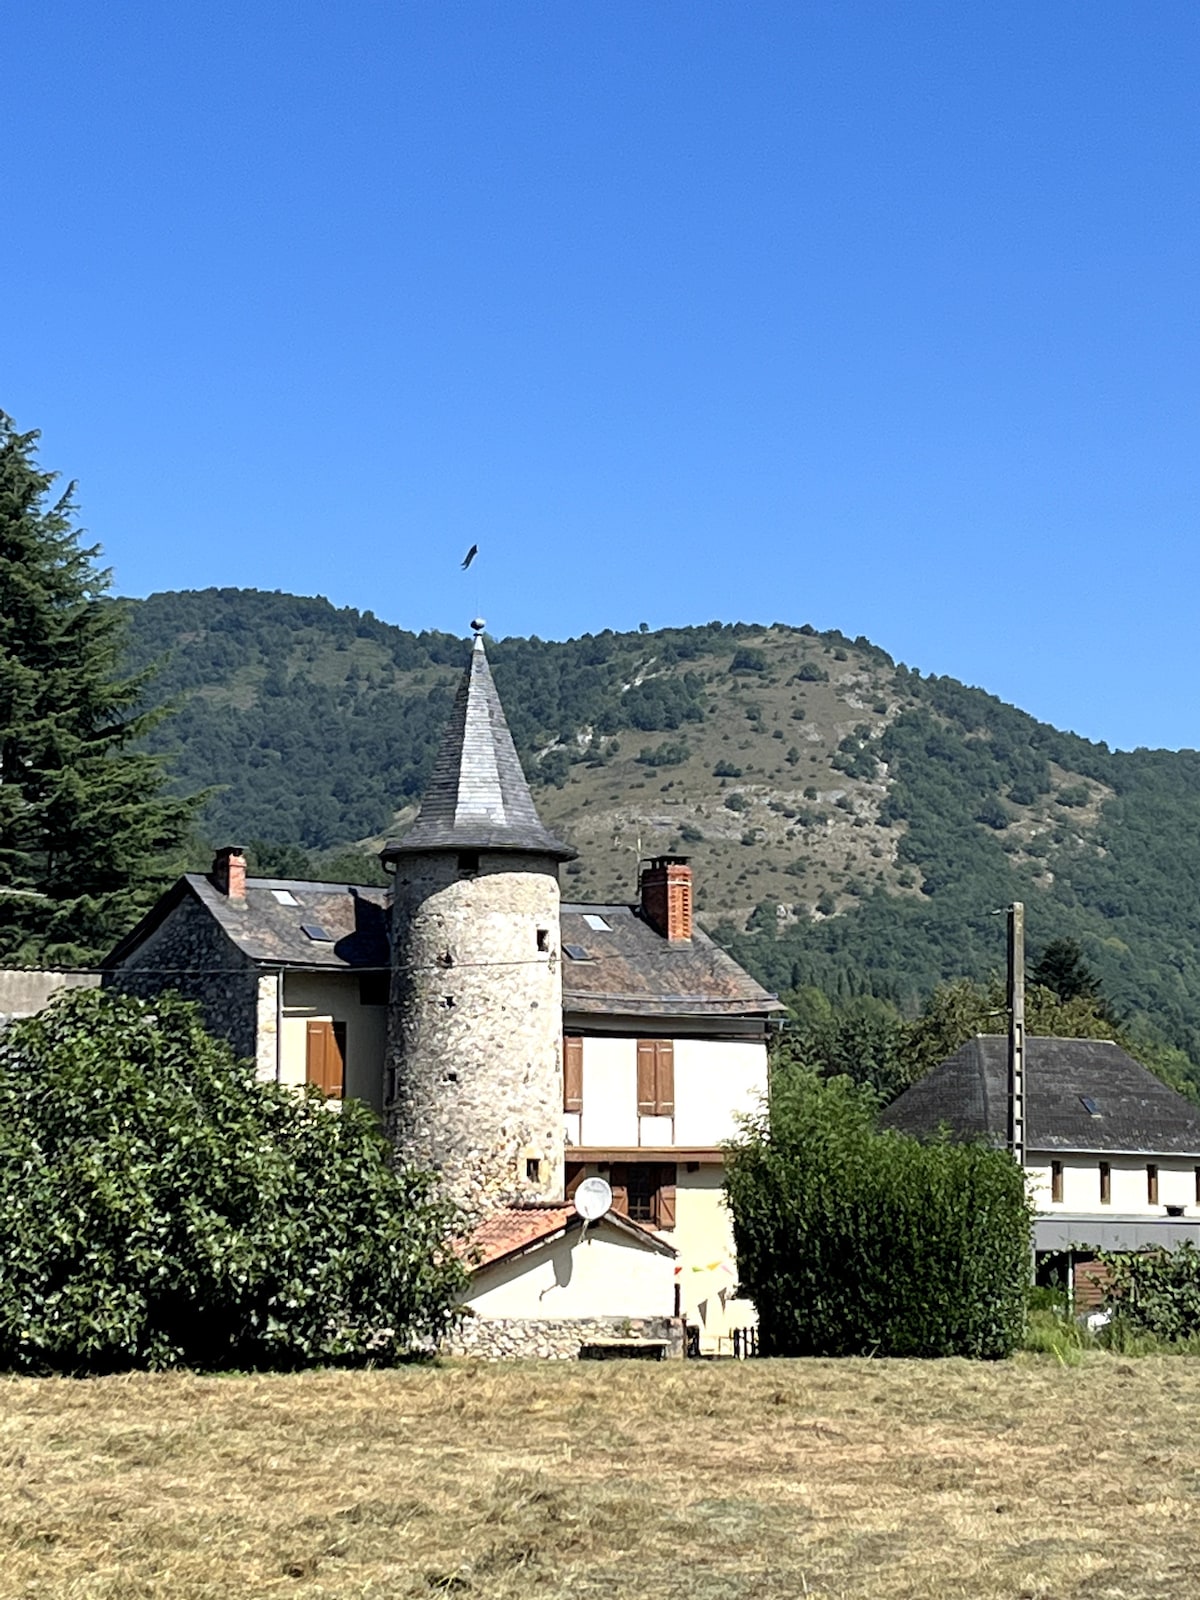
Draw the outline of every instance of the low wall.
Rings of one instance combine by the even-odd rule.
[[[443,1354],[475,1357],[491,1361],[520,1358],[575,1360],[586,1346],[608,1346],[635,1354],[639,1345],[657,1341],[665,1344],[664,1357],[677,1358],[684,1354],[684,1324],[680,1317],[559,1319],[484,1318],[467,1316],[458,1330],[442,1345]]]
[[[57,971],[49,969],[0,969],[0,1026],[11,1020],[32,1015],[43,1009],[53,995],[63,989],[100,986],[99,972],[75,971]]]

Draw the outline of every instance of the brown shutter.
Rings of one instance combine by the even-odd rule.
[[[657,1065],[656,1040],[637,1040],[637,1098],[639,1115],[655,1115],[657,1111],[657,1095],[656,1091]]]
[[[609,1171],[608,1179],[613,1196],[612,1205],[613,1209],[623,1214],[627,1214],[629,1205],[628,1182],[624,1165],[614,1164]]]
[[[583,1039],[578,1036],[565,1036],[563,1042],[564,1097],[563,1104],[566,1112],[582,1112],[582,1071]]]
[[[310,1020],[307,1024],[306,1059],[306,1081],[325,1092],[326,1078],[326,1043],[329,1032],[328,1023]]]
[[[586,1172],[585,1166],[581,1163],[566,1161],[565,1166],[565,1199],[571,1200],[580,1184],[584,1179]]]
[[[307,1024],[306,1053],[306,1081],[316,1086],[328,1096],[342,1098],[344,1093],[344,1068],[346,1041],[346,1024],[342,1022],[331,1023],[324,1020],[309,1020]]]
[[[658,1219],[657,1226],[661,1229],[673,1229],[676,1225],[676,1188],[674,1180],[675,1170],[669,1167],[664,1169],[664,1180],[659,1186],[657,1212]]]
[[[673,1040],[659,1040],[656,1045],[656,1114],[662,1116],[674,1116],[674,1065]]]

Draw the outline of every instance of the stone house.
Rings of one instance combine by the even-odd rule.
[[[557,1279],[552,1301],[584,1305],[595,1322],[597,1264],[607,1263],[614,1317],[625,1325],[629,1282],[643,1286],[642,1320],[679,1314],[698,1330],[702,1349],[722,1350],[754,1310],[733,1296],[736,1274],[731,1226],[723,1204],[721,1143],[767,1092],[767,1024],[784,1008],[692,923],[692,870],[684,857],[659,857],[643,865],[637,904],[561,903],[557,871],[576,852],[544,829],[517,757],[480,639],[477,635],[417,821],[381,855],[393,878],[387,888],[248,877],[240,849],[220,850],[209,873],[182,877],[104,962],[105,982],[147,996],[169,987],[200,1003],[209,1028],[255,1061],[260,1078],[316,1086],[335,1100],[349,1094],[373,1106],[403,1154],[440,1172],[444,1186],[479,1219],[480,1229],[527,1231],[532,1214],[558,1214],[584,1176],[603,1175],[613,1187],[615,1217],[602,1229],[551,1228],[517,1249],[522,1288],[480,1289],[480,1304],[522,1306],[525,1323],[545,1323],[544,1261],[589,1260],[570,1295]],[[479,1273],[497,1274],[481,1232]],[[534,1348],[549,1338],[544,1327],[529,1334]]]
[[[1096,1251],[1175,1247],[1187,1239],[1200,1246],[1200,1110],[1110,1041],[1029,1036],[1026,1041],[1026,1114],[1025,1171],[1035,1211],[1034,1246],[1038,1280],[1048,1282],[1052,1274],[1071,1283],[1081,1302],[1099,1299],[1097,1274],[1088,1269]],[[1008,1040],[999,1036],[977,1036],[901,1095],[881,1115],[881,1125],[926,1138],[944,1126],[956,1138],[1008,1144]]]

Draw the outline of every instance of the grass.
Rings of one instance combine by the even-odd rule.
[[[387,1373],[211,1378],[167,1374],[88,1381],[6,1380],[0,1387],[0,1596],[78,1600],[288,1595],[301,1600],[452,1595],[478,1600],[554,1597],[709,1600],[862,1597],[872,1600],[1129,1600],[1200,1592],[1200,1452],[1194,1422],[1200,1395],[1200,1360],[1189,1357],[1126,1359],[1085,1349],[1074,1366],[1040,1355],[1000,1364],[846,1361],[416,1368]]]

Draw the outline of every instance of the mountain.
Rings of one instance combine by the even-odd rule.
[[[757,976],[781,992],[812,983],[835,995],[874,993],[911,1008],[940,980],[995,971],[1003,962],[1003,905],[1024,899],[1032,951],[1055,936],[1077,939],[1115,1007],[1136,1025],[1144,1021],[1200,1063],[1200,753],[1111,749],[1053,728],[977,689],[907,669],[871,642],[803,627],[714,624],[692,628],[587,636],[572,641],[488,640],[494,674],[546,823],[582,851],[564,877],[565,893],[583,898],[632,898],[639,855],[681,850],[695,860],[698,914]],[[131,670],[162,662],[152,693],[179,707],[153,734],[183,789],[219,786],[206,814],[210,838],[327,852],[352,843],[372,847],[413,816],[468,648],[462,638],[409,631],[317,598],[227,589],[163,594],[121,603],[129,617]]]

